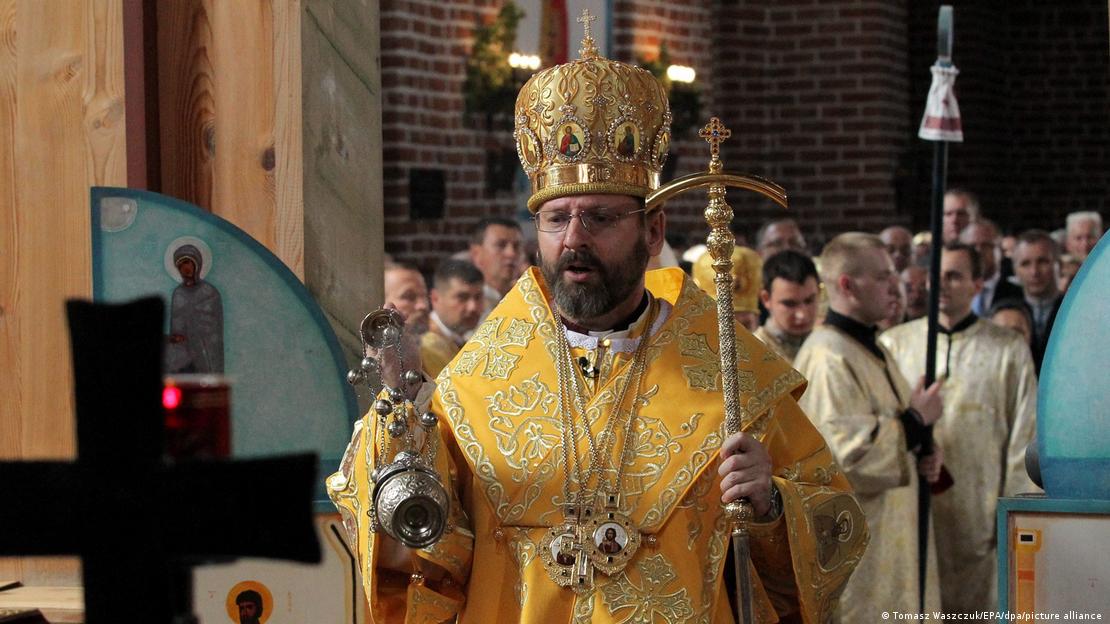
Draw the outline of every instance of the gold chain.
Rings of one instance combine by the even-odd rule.
[[[563,465],[567,474],[563,486],[564,502],[572,503],[569,487],[572,480],[577,480],[581,485],[582,468],[577,446],[577,434],[573,418],[566,407],[565,398],[568,393],[567,382],[567,372],[573,375],[573,371],[565,371],[564,369],[567,364],[561,356],[556,363],[557,378],[559,386],[558,406],[561,422]],[[556,329],[558,342],[560,335],[565,342],[564,328],[561,323]],[[574,454],[574,463],[572,467],[569,454],[572,447]],[[574,473],[572,477],[572,468]]]
[[[556,332],[557,345],[560,351],[556,369],[558,378],[560,395],[558,401],[563,427],[563,463],[568,476],[563,488],[565,499],[570,502],[569,488],[572,477],[568,445],[572,445],[574,452],[574,477],[578,478],[581,491],[587,491],[595,473],[598,475],[598,485],[600,489],[602,477],[601,463],[602,457],[609,458],[615,441],[615,428],[628,390],[635,380],[638,395],[646,362],[646,347],[657,311],[653,306],[645,322],[645,328],[633,356],[629,374],[614,403],[614,413],[599,436],[604,438],[605,446],[600,452],[595,441],[587,414],[584,397],[573,369],[572,356],[562,323]],[[567,393],[572,396],[585,430],[590,452],[590,459],[587,472],[583,472],[577,446],[577,430],[565,400]],[[617,464],[615,481],[607,484],[609,488],[618,487],[622,480],[629,439],[635,420],[635,396],[632,405],[627,411],[627,418],[622,446]],[[573,390],[568,388],[568,377]]]
[[[621,486],[625,468],[631,461],[628,456],[630,449],[634,449],[635,445],[630,443],[636,420],[635,416],[637,412],[637,402],[640,395],[646,362],[646,356],[633,361],[633,369],[630,373],[630,377],[625,386],[625,391],[632,382],[632,375],[636,381],[636,390],[633,395],[631,404],[628,409],[628,419],[625,425],[624,437],[616,471],[615,481],[609,485],[611,490]],[[645,342],[648,338],[646,334],[640,339]],[[622,401],[624,396],[622,392]]]

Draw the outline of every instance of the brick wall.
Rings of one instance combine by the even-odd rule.
[[[384,193],[386,251],[398,259],[415,263],[425,270],[432,270],[440,258],[464,248],[473,225],[483,216],[512,214],[515,205],[511,192],[489,193],[486,189],[486,151],[512,149],[511,131],[485,129],[487,120],[465,118],[463,90],[466,63],[476,26],[494,17],[502,4],[491,0],[383,0],[381,14]],[[410,219],[409,174],[411,169],[443,169],[446,193],[444,218],[427,220]]]
[[[831,236],[850,229],[877,230],[891,223],[927,227],[933,146],[916,138],[935,53],[936,3],[883,0],[613,0],[612,56],[627,63],[653,57],[665,41],[675,63],[695,67],[702,90],[702,117],[719,116],[734,132],[722,149],[727,169],[769,177],[787,188],[793,216],[801,222],[815,252]],[[1107,5],[1101,0],[1081,0],[1063,5],[1016,0],[1007,4],[975,3],[957,7],[955,60],[962,72],[957,84],[968,140],[950,149],[949,183],[968,186],[982,194],[988,215],[1016,227],[1058,224],[1067,211],[1079,208],[1103,210],[1110,191],[1107,34]],[[485,184],[486,152],[513,147],[509,130],[485,131],[463,116],[462,83],[474,25],[501,8],[497,0],[382,1],[383,112],[387,251],[430,270],[442,256],[464,247],[467,232],[482,215],[513,214],[521,200],[506,192],[490,193]],[[438,221],[411,221],[408,208],[408,169],[414,167],[446,169],[446,218]],[[762,222],[784,213],[769,202],[737,190],[729,194],[741,230],[752,236]],[[704,238],[703,197],[689,197],[668,205],[670,233]],[[673,176],[704,168],[708,151],[693,129],[672,143]]]
[[[811,0],[780,0],[761,2],[719,2],[722,26],[717,33],[719,89],[723,95],[724,111],[741,140],[727,143],[724,150],[728,168],[767,176],[787,188],[791,215],[799,220],[815,252],[826,238],[848,229],[875,229],[900,220],[895,202],[900,153],[906,143],[908,91],[905,3],[883,1]],[[765,220],[783,215],[783,211],[769,202],[737,197],[732,203],[741,215],[745,228],[753,233]]]

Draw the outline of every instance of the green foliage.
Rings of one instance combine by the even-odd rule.
[[[701,115],[700,90],[695,83],[683,83],[671,81],[666,74],[667,68],[673,63],[665,43],[661,45],[659,55],[653,60],[639,59],[639,65],[654,75],[662,84],[667,95],[673,117],[671,127],[673,136],[677,138],[691,128],[700,126],[703,122]]]
[[[503,5],[496,18],[489,25],[480,25],[475,31],[475,40],[466,68],[466,79],[464,85],[465,109],[467,114],[485,114],[490,120],[499,113],[508,115],[510,122],[519,84],[508,61],[516,37],[517,27],[525,13],[510,0]]]

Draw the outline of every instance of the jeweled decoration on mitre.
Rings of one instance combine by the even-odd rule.
[[[531,182],[531,193],[527,206],[534,213],[544,202],[563,196],[583,194],[621,194],[644,197],[659,186],[659,177],[669,149],[671,115],[663,85],[647,70],[601,57],[590,34],[590,22],[595,19],[586,10],[578,21],[585,25],[585,33],[579,59],[538,72],[523,86],[516,101],[514,138],[521,163]]]

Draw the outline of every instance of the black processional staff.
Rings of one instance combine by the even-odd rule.
[[[949,5],[942,5],[939,10],[937,31],[938,39],[938,57],[931,68],[932,82],[918,136],[923,139],[934,142],[934,156],[930,224],[931,228],[930,279],[926,352],[925,379],[924,386],[929,389],[936,379],[936,351],[939,321],[940,262],[943,243],[942,221],[943,203],[946,187],[948,143],[964,141],[959,110],[954,91],[954,84],[959,70],[952,64],[953,22],[953,8]],[[926,582],[930,505],[930,484],[919,481],[918,567],[919,577],[919,609],[925,613]],[[931,424],[919,451],[919,458],[933,453],[932,425]],[[940,483],[951,482],[951,478],[944,471]]]

